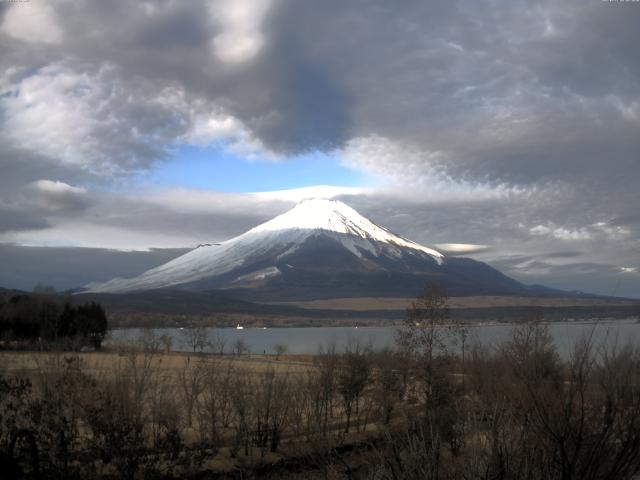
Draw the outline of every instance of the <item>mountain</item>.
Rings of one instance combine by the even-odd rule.
[[[87,285],[86,293],[125,293],[169,288],[192,291],[224,290],[238,297],[257,301],[375,296],[415,296],[426,282],[434,282],[444,286],[450,295],[535,295],[554,294],[554,290],[524,285],[506,276],[484,263],[465,258],[447,257],[436,250],[401,237],[373,223],[339,200],[307,199],[283,214],[223,243],[203,245],[169,262],[145,272],[138,277],[125,279],[117,278],[107,282]]]

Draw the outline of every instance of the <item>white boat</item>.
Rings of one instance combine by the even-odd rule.
[[[237,324],[236,329],[237,330],[241,330],[245,328],[239,324]]]

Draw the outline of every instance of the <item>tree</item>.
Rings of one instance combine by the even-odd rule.
[[[244,353],[249,351],[249,349],[248,345],[245,341],[244,339],[239,338],[234,342],[233,347],[233,351],[236,355],[240,356]]]
[[[386,349],[377,353],[375,360],[375,370],[377,374],[375,378],[374,389],[374,399],[382,415],[384,425],[388,425],[391,419],[391,415],[396,405],[401,400],[403,393],[403,388],[400,369],[401,363],[392,351]]]
[[[466,348],[467,344],[470,334],[469,327],[467,323],[463,321],[453,322],[452,327],[455,332],[456,340],[459,341],[461,350],[461,363],[462,369],[461,373],[463,396],[466,392],[465,384],[466,378]]]
[[[199,397],[204,389],[204,383],[206,372],[206,367],[204,363],[200,362],[191,363],[191,358],[187,356],[183,367],[178,374],[178,382],[181,388],[184,402],[184,406],[186,413],[187,426],[191,427],[193,423],[193,411]]]
[[[406,356],[414,361],[424,390],[426,400],[430,402],[434,395],[434,384],[437,379],[436,364],[435,358],[446,353],[448,332],[447,327],[449,323],[449,309],[448,298],[440,286],[432,284],[427,284],[420,296],[410,303],[408,308],[404,327],[399,329],[396,333],[396,341]]]
[[[452,330],[449,318],[449,301],[443,289],[437,285],[427,284],[422,294],[412,301],[408,308],[404,327],[397,331],[396,340],[403,352],[414,365],[415,384],[420,388],[425,407],[426,420],[431,423],[437,423],[440,430],[441,423],[451,415],[443,415],[443,410],[452,404],[453,387],[449,373],[450,360],[447,356],[447,347],[451,340]],[[448,425],[444,425],[444,430],[449,429]]]
[[[354,406],[357,414],[359,405],[359,399],[367,384],[370,378],[370,367],[369,360],[366,352],[362,351],[357,344],[353,347],[349,347],[344,357],[344,364],[338,372],[338,389],[343,399],[346,417],[345,433],[349,433],[351,418]]]
[[[97,350],[101,348],[101,345],[107,332],[108,325],[106,315],[101,306],[94,302],[83,305],[77,307],[77,317],[76,322],[78,326],[79,333]]]
[[[224,367],[219,362],[206,362],[205,371],[201,400],[198,404],[198,410],[200,421],[201,434],[203,438],[208,438],[216,449],[221,442],[223,431],[229,427],[234,410],[232,398],[235,394],[233,390],[238,373],[230,360]]]
[[[107,332],[108,326],[107,318],[105,313],[101,306],[94,302],[75,307],[66,302],[58,320],[58,337],[79,338],[83,344],[87,342],[94,348],[99,350]]]
[[[411,303],[407,309],[404,328],[398,330],[396,334],[396,340],[399,346],[413,355],[424,358],[428,362],[432,361],[435,355],[446,350],[446,338],[448,334],[445,327],[449,325],[449,303],[448,298],[440,286],[433,284],[427,284],[421,294]]]
[[[578,343],[568,361],[561,362],[547,327],[537,321],[514,329],[511,339],[499,349],[492,351],[486,350],[479,355],[474,349],[473,374],[482,377],[477,395],[479,402],[475,405],[482,423],[478,427],[488,435],[479,450],[479,444],[473,443],[465,453],[463,462],[468,462],[468,473],[461,478],[478,478],[478,472],[484,472],[483,478],[517,478],[563,480],[634,479],[640,471],[640,358],[638,349],[598,346],[598,354],[594,354],[595,347],[589,338]]]
[[[329,421],[333,416],[333,404],[336,391],[336,381],[338,362],[338,357],[335,343],[330,343],[325,349],[320,347],[314,362],[317,368],[309,372],[310,378],[311,412],[314,431],[320,431],[322,444],[326,447],[329,441]]]
[[[279,357],[285,353],[288,349],[287,345],[281,344],[276,344],[273,348],[274,352],[276,356],[276,360],[279,360]]]
[[[193,350],[193,353],[200,352],[204,351],[205,348],[210,345],[207,339],[207,332],[205,327],[199,326],[192,322],[189,326],[182,331],[190,348]]]
[[[223,333],[218,330],[214,330],[212,334],[212,338],[210,342],[210,346],[214,353],[221,355],[223,355],[227,340]]]
[[[273,453],[277,451],[288,417],[288,413],[290,402],[290,389],[287,375],[277,375],[273,368],[269,368],[261,372],[257,380],[253,385],[251,396],[253,403],[252,414],[253,436],[254,444],[260,448],[261,454],[263,457],[268,447]]]
[[[42,297],[40,303],[39,324],[40,322],[40,336],[44,339],[50,341],[57,342],[60,335],[60,326],[61,306],[59,301],[52,297]]]
[[[9,331],[17,338],[30,341],[43,340],[56,342],[61,339],[66,338],[74,339],[76,348],[85,345],[89,345],[96,349],[100,348],[108,329],[106,314],[100,305],[94,302],[73,306],[67,302],[63,307],[59,298],[48,295],[17,295],[10,298],[8,302],[2,306],[0,313],[0,332]]]
[[[538,384],[543,382],[560,383],[562,375],[560,358],[548,326],[537,321],[532,321],[513,329],[510,340],[503,347],[503,351],[513,369],[516,376],[533,384]]]

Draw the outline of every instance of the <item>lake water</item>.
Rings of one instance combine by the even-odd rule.
[[[272,328],[268,329],[250,328],[239,330],[232,328],[207,328],[206,332],[210,340],[222,334],[226,343],[225,352],[231,352],[235,341],[242,338],[252,354],[274,353],[274,347],[279,344],[286,345],[287,353],[298,354],[316,354],[320,346],[336,345],[338,351],[343,351],[347,344],[354,341],[377,348],[393,346],[396,327],[317,327],[315,328]],[[566,355],[577,341],[589,335],[596,345],[600,345],[616,343],[621,346],[629,343],[638,344],[640,340],[640,323],[635,319],[592,322],[560,322],[549,324],[551,333],[561,354]],[[508,339],[514,326],[509,324],[470,326],[469,344],[475,341],[487,345],[496,345]],[[188,329],[170,328],[158,328],[151,331],[157,335],[168,335],[172,340],[172,349],[176,351],[190,351]],[[135,342],[140,338],[144,331],[140,329],[122,329],[111,331],[106,345]]]

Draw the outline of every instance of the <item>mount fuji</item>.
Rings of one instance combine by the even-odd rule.
[[[223,290],[240,297],[258,301],[383,296],[381,297],[415,296],[427,282],[439,283],[451,295],[538,295],[554,291],[543,287],[527,286],[508,277],[484,263],[466,258],[446,256],[434,249],[396,235],[372,222],[341,201],[322,199],[306,199],[290,210],[230,240],[217,244],[205,244],[169,262],[147,271],[134,278],[117,278],[107,282],[90,284],[85,287],[85,293],[126,293],[164,289],[200,292]]]

